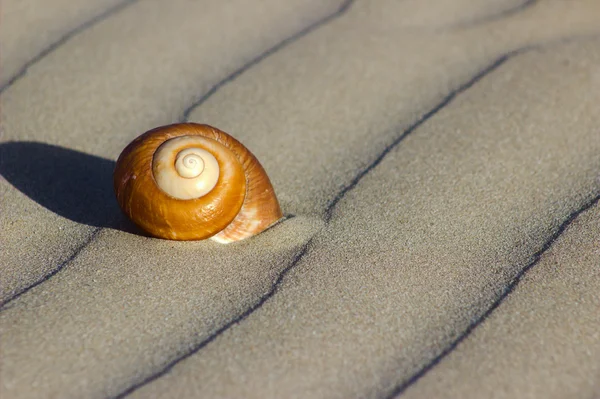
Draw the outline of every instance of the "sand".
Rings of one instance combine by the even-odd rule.
[[[1,302],[41,280],[46,275],[59,269],[86,244],[99,227],[119,227],[121,216],[112,193],[112,171],[115,159],[127,143],[148,129],[176,121],[188,105],[220,81],[275,44],[336,11],[340,5],[339,1],[298,1],[295,5],[273,1],[268,13],[257,9],[245,10],[234,3],[222,8],[219,1],[198,3],[181,0],[167,3],[160,1],[146,1],[133,4],[75,36],[29,68],[27,74],[7,88],[2,95],[2,141],[18,141],[18,161],[2,163],[2,176],[23,191],[8,189],[8,182],[2,182],[3,200],[0,225],[13,227],[0,232],[5,249],[0,256],[0,264],[6,265],[0,281],[2,289]],[[45,185],[55,175],[63,176],[58,187],[41,190],[29,182],[38,179]],[[15,150],[1,146],[2,159],[16,155]],[[46,150],[29,141],[45,143],[60,147]],[[64,157],[64,152],[71,159],[60,165],[55,164],[54,158]],[[210,32],[220,31],[218,41],[210,39]],[[223,24],[232,25],[235,20],[236,29],[222,29]],[[22,191],[28,192],[36,200],[28,201]],[[186,35],[191,38],[208,37],[202,41],[194,39],[182,40]],[[74,201],[69,193],[77,189],[77,197]],[[34,168],[29,163],[28,158],[34,158]],[[79,168],[85,168],[87,173],[82,174]],[[22,263],[29,265],[22,271]]]
[[[445,397],[494,394],[499,397],[586,396],[598,389],[597,284],[597,200],[600,190],[599,86],[600,4],[594,1],[355,1],[232,2],[81,2],[80,8],[40,23],[44,36],[23,32],[22,24],[3,25],[4,58],[11,56],[2,76],[0,164],[1,363],[0,390],[2,398],[41,397]],[[112,195],[111,172],[120,150],[135,136],[154,126],[185,120],[209,123],[233,134],[255,153],[271,177],[287,219],[269,231],[247,241],[226,246],[210,242],[179,243],[146,238],[121,215]],[[23,22],[36,21],[37,14],[17,12]],[[586,282],[573,288],[568,279]]]
[[[531,262],[532,255],[541,250],[568,216],[587,204],[600,192],[598,177],[600,141],[595,125],[599,122],[591,110],[598,99],[588,80],[566,71],[581,68],[587,55],[587,74],[592,77],[600,52],[600,43],[596,41],[580,45],[553,47],[516,56],[485,77],[413,132],[347,193],[334,209],[331,222],[311,243],[308,252],[286,276],[276,295],[237,327],[229,329],[197,354],[179,363],[170,373],[137,391],[138,397],[305,397],[387,397],[449,345],[493,304],[513,278]],[[572,130],[573,121],[586,124],[589,128]],[[547,107],[556,107],[564,112],[547,115]],[[567,59],[579,59],[577,67],[568,66]],[[563,75],[559,90],[551,83]],[[537,101],[527,95],[535,88],[543,88],[534,95]],[[591,313],[598,304],[589,302]]]
[[[600,336],[597,329],[600,324],[600,271],[598,267],[600,263],[600,207],[597,202],[592,208],[577,216],[553,245],[521,280],[514,290],[495,311],[464,341],[429,373],[407,390],[403,398],[483,398],[565,398],[569,397],[596,398],[600,389]]]
[[[108,0],[88,1],[56,0],[30,0],[12,1],[2,2],[0,32],[0,45],[2,49],[2,67],[0,71],[0,90],[4,90],[10,84],[27,72],[27,68],[70,38],[94,24],[117,13],[138,0]]]

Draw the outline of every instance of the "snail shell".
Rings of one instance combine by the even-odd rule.
[[[119,156],[114,173],[114,187],[118,203],[125,214],[142,229],[155,237],[176,240],[196,240],[210,238],[222,243],[238,241],[260,233],[282,218],[282,213],[270,181],[263,168],[253,154],[238,141],[226,133],[208,125],[186,123],[159,127],[142,134],[127,146]]]

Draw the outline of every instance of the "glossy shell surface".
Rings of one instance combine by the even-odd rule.
[[[226,133],[207,125],[188,123],[165,126],[151,130],[138,137],[125,148],[118,159],[114,174],[114,187],[118,202],[125,214],[142,229],[155,237],[177,240],[196,240],[210,238],[222,243],[242,240],[259,233],[281,219],[282,213],[269,178],[255,156],[238,141]],[[189,166],[181,166],[186,161]]]

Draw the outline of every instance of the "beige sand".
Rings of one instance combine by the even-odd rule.
[[[104,161],[116,159],[123,147],[136,136],[153,127],[177,121],[187,106],[217,83],[257,55],[310,24],[336,11],[341,1],[300,1],[283,4],[275,0],[264,4],[270,12],[254,8],[246,9],[234,2],[223,8],[220,1],[202,2],[149,0],[137,3],[76,36],[30,68],[26,76],[17,81],[2,94],[2,118],[3,140],[39,141],[101,157],[75,160],[69,169],[80,167],[79,162],[90,168],[90,180],[80,176],[81,184],[94,186],[80,194],[79,209],[67,210],[62,215],[47,211],[1,180],[3,199],[0,226],[11,226],[0,233],[4,249],[0,255],[0,264],[5,265],[0,280],[2,291],[0,302],[38,281],[45,275],[59,268],[88,241],[97,227],[115,227],[121,217],[111,191],[112,166]],[[63,200],[59,193],[46,195],[42,205],[55,209]],[[41,169],[53,168],[54,160],[35,158],[36,166]],[[218,40],[210,39],[213,31],[219,31]],[[28,147],[23,150],[26,155],[35,152]],[[31,170],[33,180],[38,172]],[[233,25],[237,29],[223,29]],[[29,265],[24,271],[21,264]]]
[[[77,0],[5,0],[1,3],[0,16],[0,47],[2,51],[2,67],[0,71],[0,88],[3,88],[18,75],[27,71],[23,71],[31,62],[45,53],[49,47],[53,46],[97,21],[108,17],[137,0],[99,0],[93,1]]]
[[[597,398],[600,391],[600,287],[600,205],[596,204],[592,209],[580,215],[520,283],[515,290],[497,310],[462,344],[428,374],[407,390],[403,398],[571,398]]]
[[[455,341],[493,302],[567,218],[600,192],[598,114],[600,43],[591,37],[600,31],[600,4],[594,0],[566,1],[356,1],[347,9],[344,1],[242,2],[144,1],[132,3],[76,34],[40,60],[2,93],[2,142],[0,146],[0,253],[2,301],[28,290],[0,309],[1,397],[105,397],[126,393],[141,397],[379,397],[393,394]],[[175,243],[145,238],[122,219],[112,199],[110,173],[115,158],[126,143],[145,129],[182,119],[211,123],[235,135],[257,155],[271,176],[285,213],[297,215],[250,241],[223,247],[211,242]],[[75,18],[53,19],[55,32],[64,32],[109,9],[90,5]],[[483,359],[484,344],[465,342],[469,357]],[[409,392],[417,397],[444,390],[441,384],[421,393],[420,382]],[[37,52],[29,49],[13,61],[15,70]],[[452,387],[459,393],[477,389],[479,380]],[[575,356],[563,357],[572,369],[586,366]],[[586,253],[592,250],[574,240],[567,250]],[[52,171],[69,172],[51,185]],[[489,381],[500,388],[510,373]],[[561,321],[560,309],[550,309],[548,317]],[[594,319],[585,320],[582,329],[594,329]],[[31,156],[31,163],[17,158],[15,154]],[[39,49],[53,40],[35,42]],[[72,191],[78,202],[64,196]]]
[[[234,249],[212,242],[187,243],[163,241],[133,236],[129,237],[127,246],[123,246],[123,233],[106,230],[60,273],[28,294],[9,304],[0,314],[0,333],[3,339],[3,380],[6,384],[4,394],[31,397],[80,397],[113,395],[130,386],[131,382],[143,378],[204,340],[229,321],[229,316],[241,314],[264,293],[299,253],[313,231],[320,228],[318,222],[296,217],[249,242],[234,244]]]
[[[516,56],[457,98],[392,150],[336,207],[332,222],[315,239],[306,256],[286,277],[277,294],[237,327],[230,329],[197,354],[181,362],[169,374],[135,392],[139,397],[325,397],[381,397],[393,392],[446,347],[475,319],[485,312],[506,285],[544,245],[563,221],[600,190],[598,116],[593,110],[598,99],[600,81],[594,76],[600,55],[599,41],[543,49]],[[589,303],[591,312],[598,304]]]
[[[222,89],[190,114],[191,121],[210,121],[226,131],[234,132],[243,142],[249,142],[267,169],[280,195],[284,208],[294,213],[322,213],[337,192],[375,159],[412,124],[440,104],[445,97],[506,54],[535,45],[599,31],[600,3],[589,3],[590,7],[573,10],[556,1],[544,2],[519,14],[486,24],[440,33],[417,30],[396,23],[392,16],[402,15],[403,20],[408,20],[411,13],[422,15],[428,7],[416,8],[414,3],[391,1],[356,2],[345,15],[303,39],[285,48]],[[567,10],[580,17],[579,25],[572,24],[568,17]],[[549,27],[537,21],[550,21],[561,16],[566,17]],[[387,20],[372,11],[381,6],[386,10]],[[462,21],[458,19],[447,24],[452,26]]]

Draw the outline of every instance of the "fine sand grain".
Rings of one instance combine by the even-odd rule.
[[[210,121],[226,131],[233,132],[243,141],[252,140],[253,150],[270,173],[271,179],[277,188],[283,207],[293,213],[323,213],[341,188],[348,184],[416,122],[444,103],[448,95],[452,95],[509,54],[536,46],[599,31],[600,3],[593,3],[571,13],[579,17],[580,23],[576,25],[559,19],[569,9],[551,0],[500,20],[445,32],[415,30],[398,23],[393,16],[401,15],[407,21],[413,13],[420,15],[426,12],[427,6],[417,7],[411,2],[383,0],[371,2],[357,2],[343,15],[301,40],[291,44],[224,87],[190,113],[188,119],[192,121]],[[557,19],[550,29],[537,21]],[[375,9],[385,9],[387,18],[383,18]],[[448,25],[459,24],[458,18]]]
[[[402,398],[560,398],[596,398],[600,390],[600,241],[600,206],[597,202],[592,209],[578,216],[535,266],[522,280],[515,290],[495,312],[466,340],[428,374],[411,387]]]
[[[600,42],[588,41],[536,50],[513,57],[433,116],[396,147],[340,201],[327,228],[313,240],[308,252],[284,280],[277,294],[239,325],[228,330],[199,353],[181,362],[168,374],[136,391],[137,397],[340,397],[382,397],[394,392],[447,347],[493,304],[510,281],[526,267],[568,218],[600,192],[598,114],[593,111],[600,92],[596,66],[600,59]]]
[[[0,171],[7,181],[0,181],[0,185],[12,184],[31,195],[36,202],[30,201],[18,190],[3,187],[3,209],[0,213],[0,226],[13,226],[2,231],[4,252],[0,253],[0,263],[5,266],[0,281],[2,302],[60,268],[85,244],[99,227],[121,228],[121,216],[112,192],[112,162],[128,142],[150,128],[174,122],[190,103],[258,54],[334,12],[339,8],[341,1],[300,1],[283,3],[272,0],[262,5],[269,9],[239,7],[243,2],[235,1],[224,7],[220,1],[199,2],[184,0],[169,1],[149,0],[134,4],[76,36],[29,68],[28,73],[2,93],[1,121],[4,141],[20,141],[11,147],[0,144]],[[40,189],[40,185],[55,179],[61,175],[61,186]],[[42,149],[29,141],[53,144],[60,148]],[[76,199],[71,199],[65,185],[78,191]],[[57,164],[55,159],[66,155],[71,160]],[[214,31],[219,31],[219,41],[211,38]],[[223,29],[224,24],[236,29]],[[85,175],[78,168],[86,168]]]
[[[145,377],[208,338],[234,317],[240,315],[264,296],[283,269],[289,266],[302,250],[312,232],[319,229],[319,222],[296,216],[251,241],[225,246],[215,243],[169,242],[133,236],[128,237],[128,246],[123,246],[123,233],[106,229],[72,261],[64,271],[9,304],[0,314],[0,333],[2,337],[2,374],[6,395],[20,397],[69,397],[110,396],[124,390],[134,381]]]
[[[2,1],[0,94],[0,318],[0,395],[1,399],[52,397],[276,398],[443,397],[589,397],[599,389],[598,255],[600,172],[600,3],[596,0],[326,0],[259,1],[63,0]],[[264,234],[226,247],[212,242],[171,242],[146,237],[121,215],[111,190],[114,161],[126,143],[149,128],[179,121],[206,122],[233,134],[258,157],[270,176],[287,218]]]
[[[27,73],[27,67],[72,36],[92,25],[117,13],[123,8],[139,0],[98,0],[94,1],[80,0],[2,0],[0,12],[0,46],[2,50],[0,74],[0,91],[2,91],[22,74]]]

